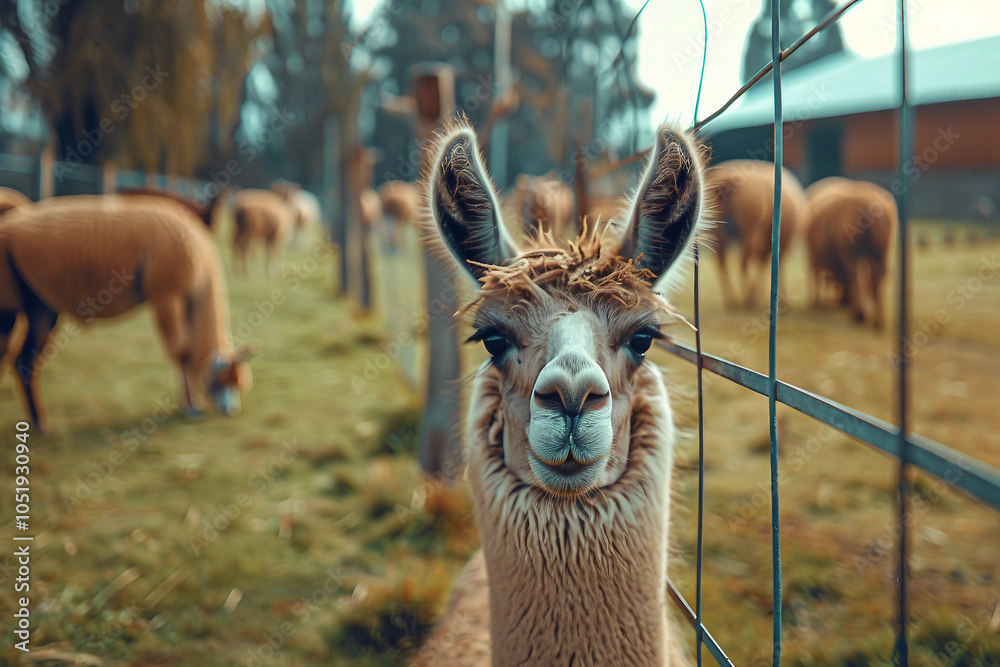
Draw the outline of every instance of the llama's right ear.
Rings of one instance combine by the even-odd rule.
[[[480,157],[475,133],[468,127],[463,127],[445,136],[439,147],[428,178],[429,202],[437,231],[447,247],[462,268],[478,279],[486,269],[479,265],[498,265],[520,253],[504,228],[497,197]]]
[[[692,243],[704,206],[704,178],[699,149],[694,139],[682,131],[665,125],[660,128],[639,186],[624,218],[614,220],[605,232],[605,245],[607,250],[627,259],[636,259],[639,267],[651,270],[659,282],[684,255]]]

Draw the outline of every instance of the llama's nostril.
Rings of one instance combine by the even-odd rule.
[[[601,394],[589,393],[584,400],[582,408],[579,412],[583,413],[602,408],[607,404],[610,395],[608,391]]]
[[[536,404],[543,409],[558,411],[564,411],[564,406],[561,394],[557,392],[541,393],[536,391],[534,394]]]
[[[563,409],[567,415],[574,417],[604,407],[608,401],[609,393],[597,394],[588,392],[575,395],[571,400],[563,401]]]
[[[545,393],[536,391],[533,396],[537,405],[544,409],[562,412],[570,417],[576,417],[590,411],[600,409],[607,404],[610,394],[606,392],[601,394],[577,392],[578,393],[556,391]]]

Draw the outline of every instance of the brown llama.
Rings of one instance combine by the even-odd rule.
[[[402,245],[403,235],[406,226],[415,224],[419,221],[421,213],[421,196],[418,184],[394,180],[381,184],[377,191],[381,201],[382,214],[384,227],[382,234],[389,252],[394,252]]]
[[[20,192],[14,189],[4,187],[0,187],[0,214],[19,206],[24,206],[32,204],[32,200]]]
[[[710,168],[706,175],[710,185],[715,218],[726,223],[711,228],[711,236],[717,255],[724,303],[732,308],[737,302],[726,265],[728,246],[733,242],[740,243],[740,277],[746,291],[743,301],[748,306],[754,306],[759,289],[758,284],[771,256],[774,177],[774,163],[752,160],[731,160]],[[798,180],[788,169],[782,169],[780,257],[784,257],[798,230],[804,223],[808,214],[808,201]]]
[[[551,236],[520,251],[505,230],[497,199],[470,128],[461,124],[441,136],[427,179],[428,202],[437,237],[457,264],[481,283],[478,295],[468,307],[475,333],[470,340],[482,341],[491,358],[480,367],[472,382],[465,436],[466,459],[483,547],[459,577],[447,610],[416,659],[416,665],[683,665],[675,633],[668,622],[666,585],[672,456],[675,434],[667,389],[658,366],[643,357],[654,340],[666,337],[665,328],[678,320],[662,294],[687,258],[705,208],[701,149],[689,134],[664,125],[660,130],[640,184],[624,215],[610,223],[602,236],[585,229],[578,240],[557,249]]]
[[[807,235],[812,280],[813,300],[818,305],[822,303],[825,280],[829,280],[841,288],[841,303],[847,305],[852,318],[861,323],[869,319],[877,330],[884,326],[883,286],[887,270],[889,243],[899,217],[894,199],[886,189],[872,183],[839,177],[831,177],[812,184],[807,190],[810,207],[810,217]]]
[[[250,389],[249,353],[245,347],[234,351],[230,334],[227,291],[216,248],[208,230],[183,206],[164,198],[107,195],[56,197],[28,207],[19,207],[0,218],[0,358],[5,356],[9,336],[19,313],[27,318],[28,332],[15,363],[25,394],[30,415],[41,431],[49,428],[40,394],[41,355],[60,314],[67,313],[89,323],[92,319],[118,316],[145,302],[151,303],[167,352],[179,370],[185,410],[197,413],[196,398],[204,395],[219,412],[230,416],[239,413],[241,392]]]
[[[283,197],[272,191],[260,189],[245,189],[237,193],[233,199],[233,213],[235,224],[233,244],[237,266],[242,273],[246,274],[249,251],[254,244],[261,244],[265,249],[264,267],[268,276],[273,277],[280,266],[286,242],[294,227],[293,213]]]
[[[272,183],[271,190],[281,196],[292,211],[294,233],[297,235],[305,233],[320,226],[322,219],[321,207],[316,196],[304,189],[298,183],[282,180]]]
[[[517,207],[525,234],[529,239],[537,236],[540,230],[549,234],[557,241],[565,240],[567,233],[575,232],[571,227],[575,212],[575,201],[572,189],[552,174],[538,177],[523,174],[518,177],[512,197]]]

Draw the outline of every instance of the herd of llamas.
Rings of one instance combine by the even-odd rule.
[[[475,334],[490,356],[472,380],[464,438],[482,548],[459,577],[448,608],[416,659],[416,664],[684,664],[666,613],[666,575],[674,424],[663,375],[644,355],[677,319],[665,297],[671,277],[687,262],[696,237],[715,245],[726,305],[753,304],[770,251],[774,164],[743,159],[708,167],[696,138],[686,131],[663,125],[633,196],[602,225],[596,208],[579,217],[572,190],[551,178],[521,177],[505,205],[517,218],[508,226],[472,129],[460,122],[433,141],[428,178],[420,185],[395,181],[359,192],[360,216],[390,251],[402,242],[401,229],[421,222],[429,244],[438,246],[480,288],[469,309]],[[232,211],[234,266],[245,273],[252,248],[261,247],[265,273],[274,274],[288,240],[320,219],[317,200],[293,183],[278,182],[270,188],[223,192],[202,208],[172,193],[146,188],[110,195],[56,197],[37,203],[12,190],[0,189],[0,360],[17,321],[25,321],[27,334],[14,362],[31,418],[42,430],[48,426],[39,391],[39,357],[59,316],[111,318],[148,301],[180,383],[184,408],[195,413],[204,399],[223,415],[235,415],[251,382],[249,348],[232,345],[225,276],[213,234],[223,204]],[[844,178],[827,178],[804,189],[787,169],[782,176],[781,251],[801,236],[807,241],[814,301],[824,302],[832,291],[854,318],[883,326],[882,286],[896,211],[891,195],[877,186]],[[739,244],[741,296],[735,295],[725,259],[732,243]],[[98,294],[109,294],[96,308],[80,309]]]

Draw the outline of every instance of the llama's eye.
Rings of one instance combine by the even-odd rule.
[[[645,333],[636,333],[628,340],[628,347],[641,358],[650,347],[652,342],[652,335]]]
[[[501,357],[511,346],[511,345],[507,338],[499,334],[492,334],[483,338],[484,345],[489,354],[494,357]]]

